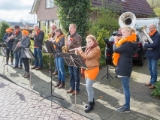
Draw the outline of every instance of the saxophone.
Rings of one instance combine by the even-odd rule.
[[[65,44],[62,48],[62,52],[65,53],[69,52],[68,51],[68,48],[67,43],[70,37],[69,32],[65,35]]]

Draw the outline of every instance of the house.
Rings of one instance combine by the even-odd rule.
[[[19,29],[23,29],[32,30],[34,25],[35,24],[24,22],[26,23],[20,22],[7,22],[10,26],[10,27],[14,28],[14,26],[19,26],[21,28]]]
[[[92,6],[95,7],[101,7],[105,5],[107,7],[111,6],[109,7],[113,10],[116,10],[117,7],[113,7],[113,2],[114,1],[114,5],[115,4],[121,8],[118,10],[119,14],[122,14],[124,12],[131,12],[135,14],[137,18],[144,17],[142,18],[148,17],[152,15],[155,15],[154,11],[151,8],[146,0],[115,0],[92,0]],[[36,14],[37,16],[37,21],[39,24],[40,25],[45,25],[48,29],[52,22],[56,23],[59,27],[59,21],[57,15],[57,8],[54,3],[54,0],[35,0],[34,2],[30,13],[32,14]]]

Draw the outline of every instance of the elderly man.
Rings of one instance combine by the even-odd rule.
[[[149,27],[150,32],[149,34],[151,38],[153,41],[152,45],[150,42],[149,44],[145,43],[144,46],[146,49],[147,47],[146,51],[146,55],[145,55],[148,60],[148,65],[151,77],[150,80],[151,81],[147,84],[144,85],[149,86],[150,89],[154,89],[155,88],[154,84],[157,80],[157,66],[158,60],[160,56],[160,35],[156,29],[156,25],[155,24],[151,24]]]
[[[79,94],[77,93],[81,90],[79,89],[80,83],[80,73],[79,68],[71,66],[69,66],[70,80],[70,87],[71,87],[68,91],[67,89],[67,93],[72,93],[72,95]],[[80,47],[82,43],[82,37],[78,34],[76,33],[77,27],[75,24],[70,24],[69,28],[70,36],[67,44],[68,48],[68,49],[72,49]],[[70,52],[73,53],[75,53],[75,51]],[[76,81],[76,85],[75,83]],[[75,88],[76,86],[76,90]]]
[[[53,23],[51,26],[51,30],[52,36],[51,40],[54,41],[55,37],[55,31],[57,28],[56,24]],[[58,73],[56,66],[56,63],[54,58],[54,61],[55,69],[53,75],[57,75]]]
[[[34,40],[34,57],[35,55],[34,66],[33,65],[32,69],[40,70],[42,67],[42,50],[41,52],[42,48],[42,45],[44,37],[44,32],[41,30],[40,29],[38,25],[34,25],[35,36],[34,34],[32,38],[31,36],[31,39]]]

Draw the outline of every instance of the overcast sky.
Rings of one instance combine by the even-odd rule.
[[[34,23],[36,21],[34,17],[34,15],[30,15],[29,13],[31,10],[34,0],[0,0],[0,20],[4,20],[8,22],[8,21],[11,22],[18,22],[22,20],[23,20],[27,22]]]

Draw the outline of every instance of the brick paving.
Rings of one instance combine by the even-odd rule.
[[[12,116],[16,115],[17,119],[40,119],[38,120],[47,119],[55,120],[62,119],[70,119],[72,120],[85,119],[89,118],[93,120],[160,120],[160,99],[152,97],[151,94],[152,90],[148,89],[144,84],[149,82],[150,77],[148,69],[147,61],[145,59],[143,67],[135,65],[133,66],[133,70],[131,78],[130,86],[131,92],[131,112],[127,114],[123,114],[117,113],[116,109],[121,106],[124,102],[124,96],[120,79],[114,78],[115,74],[114,72],[115,70],[113,66],[109,65],[109,73],[114,77],[110,81],[106,77],[101,80],[101,79],[106,73],[106,66],[101,69],[97,79],[93,86],[95,94],[95,100],[96,106],[95,104],[94,110],[89,113],[84,113],[84,108],[87,102],[87,95],[85,87],[85,81],[81,79],[80,88],[80,92],[77,96],[76,102],[77,104],[76,108],[74,107],[75,101],[75,97],[70,94],[65,93],[69,88],[69,77],[66,78],[66,87],[63,89],[53,88],[53,95],[65,99],[63,100],[53,97],[53,106],[51,110],[50,103],[51,98],[47,98],[50,94],[50,75],[47,69],[43,69],[39,71],[35,70],[31,71],[32,84],[33,90],[36,94],[32,94],[25,89],[30,89],[29,83],[29,79],[25,79],[21,76],[24,72],[24,69],[13,69],[10,65],[5,67],[5,75],[13,82],[17,84],[10,88],[11,89],[4,89],[12,85],[9,83],[1,82],[0,87],[0,91],[1,89],[0,95],[4,94],[5,100],[2,96],[0,103],[0,120],[7,119],[6,116],[10,116],[11,118],[16,119]],[[0,76],[3,72],[3,67],[1,63],[0,68]],[[55,77],[53,80],[53,84],[56,84],[57,80]],[[43,98],[39,96],[45,96],[47,99],[42,100]],[[0,55],[0,62],[2,61],[2,57]],[[18,85],[24,87],[22,88],[16,86]],[[2,90],[6,90],[6,93]],[[11,90],[8,93],[7,90]],[[160,78],[158,75],[158,80]],[[26,93],[22,91],[27,91]],[[6,106],[10,103],[10,105]]]
[[[50,101],[48,100],[43,99],[38,95],[34,93],[16,85],[8,81],[1,77],[0,78],[0,120],[88,120],[84,116],[77,114],[67,109],[66,109],[59,105],[53,102],[52,103],[52,107],[51,109]]]

